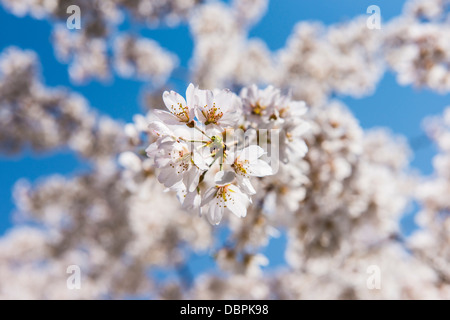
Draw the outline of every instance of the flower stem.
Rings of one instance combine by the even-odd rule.
[[[199,131],[209,139],[212,140],[212,138],[210,137],[201,129],[195,124],[194,123],[194,128],[198,130]]]

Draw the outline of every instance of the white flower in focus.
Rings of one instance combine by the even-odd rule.
[[[155,114],[159,117],[161,121],[168,125],[174,125],[185,124],[190,127],[194,127],[194,117],[195,119],[194,109],[197,99],[196,94],[195,94],[197,90],[193,84],[190,84],[186,91],[186,100],[179,94],[173,91],[165,91],[163,94],[163,99],[166,107],[170,112],[165,111],[161,110],[154,110]]]
[[[202,207],[208,204],[207,217],[210,222],[215,225],[219,224],[223,216],[224,211],[226,210],[230,211],[238,217],[245,217],[247,213],[247,204],[250,202],[248,196],[243,193],[237,186],[231,183],[234,178],[234,173],[229,171],[227,172],[221,171],[216,174],[215,181],[216,179],[216,185],[212,187],[205,193],[201,203]]]
[[[252,184],[251,179],[255,177],[263,177],[275,174],[268,162],[268,157],[276,162],[280,158],[285,162],[303,157],[307,150],[303,135],[310,127],[303,117],[307,109],[303,102],[292,101],[289,95],[281,95],[281,91],[270,86],[261,91],[255,86],[242,89],[241,98],[228,90],[201,90],[190,84],[186,94],[186,100],[174,91],[163,93],[163,99],[170,112],[155,110],[157,119],[150,121],[148,131],[155,136],[155,140],[146,150],[148,156],[159,170],[158,180],[168,188],[177,192],[177,196],[184,210],[199,210],[200,215],[205,212],[208,219],[212,224],[217,224],[221,221],[225,209],[240,217],[245,217],[247,213],[247,206],[251,201],[250,196],[255,195],[260,184]],[[270,155],[267,155],[263,146],[270,146]]]
[[[160,170],[158,177],[159,182],[163,184],[167,187],[172,187],[181,180],[188,191],[194,191],[198,184],[201,172],[208,169],[203,159],[195,150],[191,150],[190,145],[183,141],[172,141],[168,140],[159,144],[157,149],[147,149],[148,154],[154,154],[155,164]]]
[[[232,164],[232,166],[236,174],[236,178],[238,182],[238,184],[247,194],[252,195],[256,193],[256,191],[253,187],[249,179],[250,176],[254,176],[261,177],[271,175],[273,174],[272,169],[268,163],[260,159],[265,153],[263,149],[259,146],[255,145],[251,145],[238,152]]]
[[[240,100],[230,90],[217,90],[213,91],[209,90],[197,90],[198,102],[198,108],[195,109],[197,118],[201,123],[207,126],[210,125],[215,125],[223,128],[228,127],[232,127],[236,125],[239,119]]]

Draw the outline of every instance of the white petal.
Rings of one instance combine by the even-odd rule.
[[[242,178],[238,179],[239,184],[242,188],[244,192],[250,195],[252,195],[256,194],[256,191],[248,178]]]
[[[214,101],[214,95],[212,91],[210,90],[204,90],[205,104],[208,108],[212,108]]]
[[[167,166],[171,161],[172,163],[172,158],[167,154],[172,151],[173,151],[174,147],[174,142],[172,141],[168,141],[161,143],[157,146],[157,150],[154,153],[154,159],[156,167],[161,168]]]
[[[239,121],[240,114],[236,112],[226,111],[220,110],[225,113],[224,114],[218,121],[218,124],[222,127],[235,127]]]
[[[171,113],[163,110],[154,109],[153,111],[158,118],[163,122],[168,125],[176,125],[181,123],[180,119]]]
[[[207,216],[210,223],[214,225],[218,225],[220,222],[223,216],[223,212],[224,210],[223,206],[219,206],[217,203],[210,205]]]
[[[177,93],[173,91],[167,92],[169,91],[165,91],[163,94],[163,99],[166,106],[169,111],[171,112],[174,110],[176,110],[180,107],[177,105],[181,104],[182,106],[186,106],[186,102],[184,98],[180,95]]]
[[[194,83],[190,83],[187,88],[186,91],[186,101],[188,106],[191,107],[190,103],[192,103],[192,100],[195,93],[195,86],[192,84]]]
[[[197,91],[198,101],[198,108],[196,108],[195,113],[195,114],[197,118],[200,122],[205,123],[206,119],[205,115],[208,111],[213,105],[213,96],[214,98],[212,91],[208,90],[199,90]]]
[[[269,164],[262,160],[259,159],[252,163],[252,164],[248,170],[247,171],[248,174],[252,176],[256,176],[261,177],[269,175],[272,175],[273,173],[271,166]]]
[[[152,132],[158,136],[168,135],[172,135],[172,131],[163,123],[159,121],[152,121],[148,126],[148,127]],[[169,115],[170,117],[175,118],[173,115],[167,112],[163,111],[160,112],[162,112]],[[176,122],[179,123],[179,121]]]
[[[154,158],[159,150],[158,148],[158,144],[156,142],[151,144],[146,148],[145,152],[149,158]]]
[[[217,172],[214,178],[215,184],[218,186],[223,186],[231,183],[235,178],[235,176],[236,176],[234,171],[220,171],[218,172]]]
[[[197,93],[198,89],[191,83],[188,87],[186,91],[186,100],[187,106],[189,110],[189,116],[190,120],[195,118],[195,108],[197,108],[198,104],[198,98]]]
[[[234,146],[230,147],[227,147],[226,153],[227,157],[225,159],[224,164],[231,165],[234,163],[235,158],[236,154],[233,150]]]
[[[205,206],[204,205],[209,203],[216,195],[218,190],[216,187],[212,187],[206,191],[203,195],[201,202],[201,206]]]
[[[173,186],[178,182],[181,180],[182,176],[178,175],[174,172],[172,167],[168,166],[167,167],[161,168],[160,172],[158,176],[158,181],[168,188]]]
[[[159,168],[166,167],[171,161],[172,160],[168,157],[161,156],[157,155],[154,160],[155,164],[156,167]],[[159,149],[158,151],[160,151]]]
[[[161,152],[161,154],[165,155],[175,149],[180,149],[179,146],[176,142],[172,140],[167,140],[169,141],[164,141],[160,143],[159,142],[158,148]]]
[[[204,157],[203,159],[202,155],[197,152],[194,152],[192,157],[195,165],[201,170],[207,171],[209,168],[206,163]]]
[[[206,122],[206,118],[203,113],[202,111],[205,111],[201,108],[195,108],[194,113],[195,113],[195,117],[197,118],[199,122],[204,123]]]
[[[214,100],[215,104],[217,108],[220,108],[220,111],[226,114],[226,112],[233,112],[232,107],[231,109],[232,105],[233,94],[228,90],[222,90],[217,94],[215,95]]]
[[[238,155],[240,161],[242,161],[247,160],[251,162],[255,161],[263,155],[265,154],[265,153],[264,149],[257,145],[250,145],[242,150]]]
[[[165,192],[172,191],[181,192],[181,191],[185,193],[186,191],[186,189],[184,185],[181,180],[180,181],[176,183],[172,186],[171,185],[170,189],[166,189]]]
[[[186,187],[189,192],[192,192],[197,188],[199,180],[200,172],[196,167],[192,166],[183,176],[183,183],[184,181]]]
[[[193,191],[195,192],[188,192],[188,193],[184,195],[184,198],[182,204],[182,208],[188,210],[193,210],[193,209],[198,207],[200,204],[201,199],[199,193],[198,195],[197,191]]]
[[[247,211],[248,197],[239,190],[240,189],[233,185],[228,186],[228,195],[229,193],[231,199],[227,200],[224,205],[226,205],[228,210],[229,210],[238,217],[245,217],[247,213]]]

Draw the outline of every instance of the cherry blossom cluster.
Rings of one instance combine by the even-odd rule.
[[[225,211],[230,211],[238,217],[245,217],[252,196],[257,192],[251,182],[251,177],[264,177],[274,174],[274,168],[280,160],[286,162],[293,158],[302,158],[308,150],[302,136],[308,129],[308,124],[301,118],[308,110],[303,102],[293,101],[286,95],[282,95],[280,91],[272,87],[261,90],[254,86],[242,89],[240,97],[228,90],[203,90],[191,84],[187,87],[186,98],[173,91],[163,93],[163,100],[167,110],[154,110],[155,120],[151,121],[150,128],[157,139],[145,151],[159,170],[158,179],[166,187],[178,192],[178,196],[185,209],[198,209],[200,214],[205,213],[211,224],[219,224]]]
[[[450,108],[425,122],[426,133],[439,149],[433,160],[433,175],[418,174],[409,167],[412,153],[405,138],[382,128],[366,130],[345,104],[331,98],[370,95],[388,67],[395,73],[398,82],[448,94],[450,86],[449,0],[408,0],[400,16],[382,23],[382,30],[368,30],[365,15],[334,25],[299,20],[283,47],[273,52],[262,39],[249,38],[249,30],[273,4],[266,0],[135,0],[79,0],[83,29],[69,31],[66,26],[68,0],[0,0],[0,4],[11,14],[50,20],[53,30],[52,44],[57,58],[66,64],[73,83],[117,77],[146,80],[146,114],[136,114],[128,125],[94,110],[85,98],[71,90],[47,86],[39,74],[38,54],[9,46],[0,55],[0,150],[2,161],[27,157],[33,166],[62,150],[76,157],[78,165],[69,176],[51,175],[33,183],[21,178],[13,187],[15,225],[0,237],[0,298],[59,299],[138,298],[189,299],[450,299],[450,199]],[[187,69],[179,65],[185,48],[167,49],[144,32],[144,28],[170,27],[182,22],[193,38],[193,51]],[[273,269],[273,257],[265,250],[279,236],[285,243],[283,268]],[[67,290],[67,266],[76,265],[82,269],[82,290]],[[418,229],[410,236],[402,232],[400,220],[415,206]],[[381,274],[381,290],[371,290],[367,285],[369,265],[379,267]],[[193,268],[193,257],[214,262],[214,269]],[[187,86],[186,95],[165,90]],[[34,159],[36,150],[45,155]]]

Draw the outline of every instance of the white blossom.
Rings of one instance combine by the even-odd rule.
[[[0,238],[0,299],[273,299],[450,299],[450,213],[450,108],[424,121],[424,142],[436,145],[431,174],[419,173],[411,162],[417,151],[408,147],[408,138],[384,128],[365,129],[340,98],[370,96],[388,67],[401,85],[427,87],[428,94],[449,92],[449,0],[408,0],[399,16],[383,22],[382,31],[366,29],[367,16],[355,17],[343,23],[327,25],[312,21],[298,21],[283,47],[275,51],[262,39],[251,37],[250,30],[270,7],[267,0],[206,1],[198,0],[78,0],[82,15],[82,30],[67,30],[67,1],[0,0],[7,14],[47,20],[52,28],[51,42],[57,59],[67,66],[70,80],[76,83],[121,78],[145,81],[145,93],[140,97],[146,114],[136,114],[127,125],[91,107],[86,98],[67,89],[49,87],[41,76],[37,53],[8,46],[0,55],[0,152],[4,162],[25,159],[34,166],[60,152],[75,157],[79,164],[67,175],[57,174],[31,181],[20,179],[13,188],[14,224]],[[146,29],[166,28],[169,34],[177,24],[190,33],[194,48],[187,67],[178,64],[187,49],[182,41],[169,52],[162,44],[149,37]],[[82,290],[66,289],[69,265],[78,265],[82,271]],[[417,227],[410,236],[402,231],[402,219],[413,210]],[[277,240],[284,265],[274,267],[270,247]],[[373,291],[368,281],[378,266],[381,273],[381,288]],[[169,90],[188,86],[185,95]],[[27,170],[14,174],[28,175]]]

